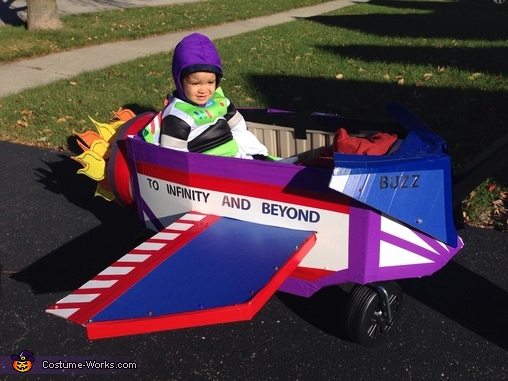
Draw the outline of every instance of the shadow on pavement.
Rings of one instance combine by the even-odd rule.
[[[11,276],[11,278],[29,284],[35,294],[65,291],[73,291],[89,280],[147,238],[150,233],[141,229],[135,209],[121,207],[113,202],[108,202],[100,198],[93,196],[96,183],[85,176],[76,175],[76,169],[80,166],[67,155],[58,155],[60,160],[44,163],[50,169],[40,168],[36,171],[39,177],[38,181],[50,192],[63,195],[70,203],[93,214],[99,221],[99,225],[76,238],[68,242]],[[80,225],[79,216],[76,216],[76,224]]]
[[[418,279],[403,280],[399,282],[405,293],[454,321],[502,348],[508,351],[508,332],[505,328],[508,320],[508,293],[496,284],[461,265],[453,261],[431,276]]]
[[[413,298],[478,335],[504,349],[508,350],[508,333],[504,328],[508,319],[508,297],[507,292],[492,282],[468,269],[460,264],[451,261],[442,269],[433,275],[417,279],[406,279],[398,281],[405,294]],[[310,324],[321,330],[342,340],[348,340],[346,335],[341,325],[347,300],[347,290],[340,287],[331,286],[320,290],[310,298],[304,298],[280,292],[276,296],[292,311]],[[402,314],[405,312],[403,307]]]

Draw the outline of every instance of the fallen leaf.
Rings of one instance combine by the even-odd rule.
[[[470,80],[474,80],[482,75],[480,74],[482,73],[474,73],[467,78]]]

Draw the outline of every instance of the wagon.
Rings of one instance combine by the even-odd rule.
[[[109,140],[105,160],[105,173],[110,193],[119,204],[136,207],[142,226],[155,232],[153,236],[107,268],[70,295],[48,308],[48,312],[85,326],[90,339],[111,337],[251,319],[277,290],[303,297],[310,297],[322,288],[346,284],[352,285],[344,315],[344,327],[351,340],[366,345],[378,343],[392,327],[400,311],[403,294],[395,280],[431,275],[445,265],[464,246],[454,225],[451,165],[445,142],[418,118],[394,102],[386,109],[393,119],[390,123],[353,120],[334,115],[316,113],[309,115],[269,109],[241,109],[249,128],[279,161],[249,160],[175,151],[142,141],[135,133],[158,116],[150,112],[138,115],[121,124]],[[372,142],[371,136],[380,133],[395,137],[385,153],[372,155],[329,151],[336,144],[338,128],[352,141]]]

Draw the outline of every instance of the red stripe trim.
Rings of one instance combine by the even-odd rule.
[[[292,278],[297,278],[303,280],[313,281],[317,281],[319,279],[335,273],[335,271],[319,269],[303,267],[297,267],[293,273],[291,275]]]

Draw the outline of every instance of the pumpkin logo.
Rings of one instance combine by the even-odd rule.
[[[32,369],[33,364],[31,363],[35,361],[35,359],[32,353],[27,350],[23,350],[19,355],[12,355],[11,358],[13,360],[13,364],[12,365],[15,370],[22,373],[27,372],[31,369]]]

